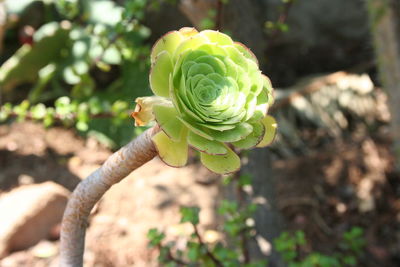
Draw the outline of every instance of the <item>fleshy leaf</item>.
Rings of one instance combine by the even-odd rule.
[[[242,123],[238,125],[237,124],[236,128],[230,130],[224,131],[213,131],[212,134],[212,138],[213,136],[215,140],[222,142],[235,142],[240,140],[246,137],[252,132],[253,128],[250,124],[246,123]]]
[[[255,110],[253,115],[250,121],[258,121],[265,117],[267,113],[268,109],[268,96],[266,91],[264,90],[260,92],[260,93],[257,97],[257,101]]]
[[[217,31],[211,30],[205,30],[200,33],[204,35],[210,40],[210,41],[214,43],[214,42],[220,45],[231,45],[233,44],[233,40],[227,35],[223,33]]]
[[[178,117],[179,120],[192,131],[198,135],[199,135],[209,140],[214,140],[214,139],[211,135],[207,133],[202,129],[199,129],[202,127],[196,127],[192,125],[196,125],[196,123],[189,123],[190,119],[183,119],[182,117]]]
[[[261,122],[263,123],[265,128],[265,132],[261,142],[256,146],[258,147],[264,147],[269,145],[274,139],[276,134],[277,126],[276,120],[271,116],[267,115],[267,116],[263,118]]]
[[[210,170],[216,173],[221,174],[226,174],[231,173],[237,171],[240,167],[240,159],[238,155],[233,151],[230,148],[226,147],[227,151],[228,152],[224,155],[212,155],[204,153],[201,153],[200,156],[201,162]]]
[[[257,59],[253,52],[247,47],[243,44],[239,42],[235,42],[234,45],[237,49],[245,55],[245,57],[253,61],[258,65],[259,64]]]
[[[182,122],[177,119],[178,114],[175,108],[172,106],[155,105],[153,108],[153,113],[157,122],[162,129],[173,141],[177,142],[181,140],[182,136],[183,133],[186,127],[182,124]]]
[[[199,46],[205,43],[207,43],[209,42],[207,38],[202,35],[195,35],[188,38],[181,43],[179,45],[176,49],[173,55],[174,60],[175,59],[179,58],[177,57],[182,54],[187,50],[191,49],[191,50],[195,49]]]
[[[223,155],[227,153],[227,150],[224,144],[221,143],[216,141],[212,141],[202,137],[190,131],[189,131],[187,140],[188,140],[189,145],[196,149],[197,150],[208,154],[217,155]]]
[[[151,53],[151,62],[152,64],[155,62],[157,55],[163,51],[167,51],[171,56],[173,54],[176,49],[185,38],[184,37],[181,32],[175,31],[171,31],[166,34],[157,41],[153,47]]]
[[[273,92],[273,88],[270,80],[267,76],[263,75],[264,85],[264,89],[267,93],[268,97],[268,104],[269,106],[273,105],[274,101]]]
[[[246,71],[248,70],[248,64],[246,58],[238,49],[233,46],[223,46],[225,51],[227,52],[229,56],[232,60]]]
[[[198,32],[195,28],[191,27],[184,27],[180,29],[179,32],[186,38],[193,36],[197,34],[198,34]]]
[[[156,105],[161,105],[170,106],[172,105],[171,101],[163,97],[156,96],[152,96],[150,97],[142,97],[136,98],[135,102],[137,103],[137,104],[134,111],[131,115],[135,120],[135,126],[144,126],[148,124],[150,122],[154,120],[153,110],[153,106]]]
[[[223,131],[230,130],[236,127],[234,126],[236,125],[232,125],[226,124],[228,125],[220,124],[215,125],[208,123],[209,124],[205,123],[199,123],[199,125],[200,125],[207,128],[218,131]]]
[[[159,157],[164,161],[167,165],[175,167],[181,167],[185,165],[187,161],[188,155],[188,146],[186,138],[182,138],[179,142],[175,142],[170,139],[162,130],[152,137],[153,142],[158,152]]]
[[[245,138],[236,142],[232,143],[235,147],[243,149],[249,149],[254,147],[261,142],[265,132],[265,127],[262,122],[252,123],[253,129],[253,131]]]
[[[150,86],[155,95],[165,97],[169,97],[169,75],[172,73],[173,69],[172,61],[170,55],[167,51],[163,51],[157,56],[155,61],[151,69],[149,78],[150,82]]]

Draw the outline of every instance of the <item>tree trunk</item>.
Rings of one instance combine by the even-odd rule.
[[[271,154],[268,148],[252,150],[248,157],[248,164],[242,167],[242,172],[250,174],[252,177],[252,196],[250,201],[258,204],[258,207],[254,217],[256,230],[257,234],[256,239],[249,244],[250,259],[262,259],[268,257],[269,266],[274,267],[285,266],[279,256],[273,248],[273,240],[279,236],[281,231],[283,228],[283,220],[279,210],[278,210],[276,198],[276,184],[274,175],[271,164]]]
[[[218,14],[216,16],[216,23],[218,27],[218,30],[225,31],[232,33],[233,39],[242,42],[248,47],[249,47],[259,60],[261,65],[263,64],[266,45],[264,33],[264,22],[263,13],[264,1],[254,0],[229,0],[227,4],[222,4],[221,0],[204,0],[200,1],[194,0],[181,0],[179,6],[180,10],[184,13],[197,29],[200,29],[202,20],[208,17],[210,10],[216,10]]]
[[[400,98],[400,37],[399,28],[400,22],[399,13],[399,0],[368,0],[367,4],[370,20],[370,26],[375,48],[376,60],[381,82],[389,97],[389,106],[391,113],[391,136],[393,143],[393,150],[395,158],[396,170],[400,171],[400,114],[399,110]]]
[[[280,267],[285,266],[280,257],[273,248],[273,240],[279,236],[282,229],[284,229],[282,216],[277,206],[276,193],[276,183],[271,164],[272,160],[270,151],[266,148],[261,149],[254,149],[246,156],[241,155],[242,161],[242,166],[240,171],[235,174],[236,179],[222,188],[222,198],[237,201],[240,208],[244,208],[252,203],[258,206],[253,218],[255,223],[256,236],[251,239],[243,235],[241,238],[241,247],[245,262],[259,260],[268,260],[269,267]],[[242,175],[250,175],[252,183],[250,187],[243,187],[238,185],[238,178]],[[228,243],[232,244],[235,242],[228,239]]]

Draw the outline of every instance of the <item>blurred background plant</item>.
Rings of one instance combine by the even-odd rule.
[[[124,8],[109,0],[95,1],[65,0],[59,1],[46,1],[6,1],[5,4],[9,13],[6,33],[4,40],[6,50],[2,54],[2,61],[10,53],[14,54],[3,63],[0,69],[1,96],[2,106],[0,118],[3,121],[16,116],[20,121],[26,118],[43,121],[47,127],[55,123],[61,123],[70,127],[74,126],[81,134],[94,136],[107,145],[114,147],[124,144],[135,135],[131,124],[127,123],[128,113],[136,96],[150,94],[147,78],[149,67],[148,57],[150,46],[145,42],[151,31],[141,23],[148,0],[126,0]],[[15,44],[16,34],[19,42]]]

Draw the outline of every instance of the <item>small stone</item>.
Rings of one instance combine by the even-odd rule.
[[[39,243],[31,249],[33,255],[38,258],[49,258],[55,256],[58,252],[57,246],[53,243],[49,241],[42,241]]]
[[[34,182],[34,178],[32,176],[24,174],[22,174],[18,176],[18,184],[21,185],[26,185],[33,184]]]

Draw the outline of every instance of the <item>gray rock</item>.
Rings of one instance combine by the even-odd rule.
[[[68,200],[69,191],[57,184],[52,182],[47,182],[40,184],[22,186],[2,195],[0,199],[0,257],[4,257],[7,253],[18,250],[25,249],[37,243],[41,240],[48,237],[55,226],[61,222],[62,216]]]

